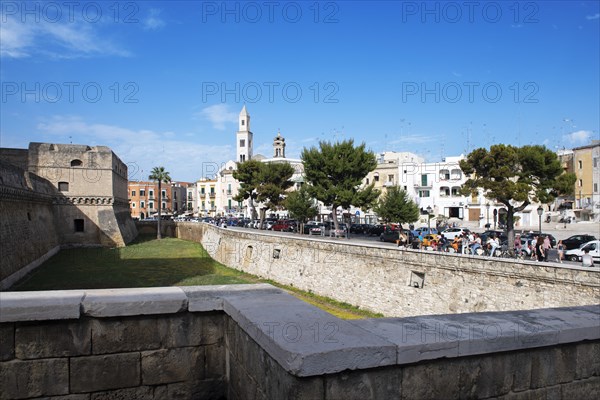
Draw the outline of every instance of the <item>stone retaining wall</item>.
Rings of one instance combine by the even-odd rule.
[[[372,244],[360,244],[342,239],[321,239],[306,237],[280,236],[251,230],[224,229],[209,224],[177,223],[176,237],[201,243],[213,258],[229,267],[328,297],[388,316],[404,316],[491,311],[502,311],[598,304],[600,297],[600,268],[582,268],[553,263],[542,263],[413,250]]]
[[[514,312],[446,315],[441,316],[351,321],[340,320],[269,285],[247,285],[0,293],[0,399],[52,398],[57,399],[303,399],[311,400],[475,398],[529,399],[534,398],[597,398],[600,394],[600,310],[594,306]]]

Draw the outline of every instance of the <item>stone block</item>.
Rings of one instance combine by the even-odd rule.
[[[600,376],[600,342],[596,341],[591,343],[587,342],[578,343],[576,353],[576,364],[575,379],[584,379],[593,376]]]
[[[36,400],[90,400],[90,394],[71,394],[69,395],[54,396],[50,397],[36,398]]]
[[[297,376],[310,376],[337,372],[350,369],[372,368],[396,364],[396,346],[385,340],[334,316],[303,302],[284,292],[262,293],[259,297],[247,292],[224,297],[224,309],[238,325],[272,357],[276,360],[288,371]]]
[[[80,305],[85,293],[84,291],[78,290],[64,290],[62,291],[22,292],[0,292],[0,323],[7,322],[45,320],[72,319],[77,319],[80,315]]]
[[[269,284],[240,284],[236,285],[223,285],[197,286],[181,287],[188,299],[188,312],[223,311],[223,300],[224,296],[237,294],[235,293],[251,292],[258,296],[261,293],[274,293],[281,290]]]
[[[600,376],[594,376],[589,378],[581,380],[574,381],[563,385],[561,385],[561,399],[596,399],[600,398]]]
[[[205,377],[212,379],[224,379],[226,374],[225,353],[225,346],[221,344],[215,344],[211,345],[204,346],[205,356]]]
[[[225,313],[215,313],[210,312],[206,313],[184,313],[171,316],[165,319],[166,323],[166,334],[164,340],[164,347],[181,347],[205,345],[209,344],[222,343],[224,335],[225,317]]]
[[[228,397],[251,400],[257,399],[257,387],[256,383],[241,364],[233,362],[229,367],[229,375],[228,388],[233,392],[232,395],[228,395]]]
[[[70,359],[70,376],[71,392],[76,393],[82,393],[102,391],[138,386],[140,383],[140,353],[123,353],[119,354],[78,357]]]
[[[140,387],[130,388],[114,390],[109,391],[92,393],[90,400],[143,400],[154,399],[158,400],[158,398],[154,397],[154,388],[147,386],[142,386]]]
[[[163,341],[167,341],[166,334],[166,324],[165,319],[150,316],[146,317],[142,316],[140,317],[135,317],[115,319],[94,319],[92,322],[92,348],[93,354],[102,354],[155,349],[161,348]]]
[[[0,363],[0,386],[2,389],[0,393],[0,398],[5,399],[18,399],[43,396],[61,395],[69,393],[69,368],[67,359],[46,359],[42,360],[30,360],[26,361],[14,360]]]
[[[405,366],[402,370],[402,386],[401,391],[403,399],[442,399],[459,398],[459,384],[460,364],[453,360],[445,360],[443,361],[427,362],[415,365]]]
[[[5,323],[0,325],[0,361],[5,361],[13,359],[15,356],[15,352],[14,333],[15,327],[13,323]]]
[[[227,382],[223,380],[214,380],[211,379],[194,382],[180,383],[175,383],[163,386],[157,386],[155,390],[154,397],[155,400],[170,399],[179,399],[184,400],[191,399],[214,400],[223,400],[227,399]]]
[[[72,322],[55,321],[38,323],[34,325],[30,324],[25,324],[17,325],[15,333],[15,341],[16,357],[20,359],[28,359],[62,357],[72,356],[87,355],[91,354],[91,326],[89,321],[80,320]]]
[[[145,385],[156,385],[187,381],[196,381],[204,379],[204,349],[197,347],[186,348],[166,349],[144,352],[141,353],[142,376],[142,383]]]
[[[400,368],[388,367],[389,368],[372,369],[361,371],[356,371],[344,372],[332,375],[325,376],[325,398],[330,399],[360,400],[367,399],[401,399],[401,377],[402,373]]]
[[[513,383],[512,390],[515,392],[519,392],[528,390],[531,386],[531,382],[532,360],[531,354],[527,351],[521,352],[516,352],[513,364],[514,369],[513,378]]]
[[[174,287],[156,287],[152,288],[103,289],[93,290],[86,290],[84,299],[82,303],[82,313],[88,316],[99,317],[129,316],[136,315],[169,314],[175,313],[187,309],[187,298],[184,292],[180,288]]]
[[[515,358],[513,354],[500,353],[496,354],[474,357],[458,360],[460,371],[460,378],[459,385],[461,398],[487,398],[498,397],[506,394],[510,392],[513,384],[513,375],[515,372],[514,364]]]

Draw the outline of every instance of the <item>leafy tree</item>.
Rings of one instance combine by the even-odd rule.
[[[256,188],[256,200],[262,203],[260,217],[260,228],[262,229],[265,216],[267,210],[280,208],[285,198],[285,194],[288,189],[293,186],[293,182],[290,180],[294,172],[293,168],[288,162],[282,163],[261,163],[261,167],[258,174],[258,184]]]
[[[318,215],[318,210],[313,200],[308,191],[306,186],[302,186],[300,190],[289,193],[285,200],[284,205],[289,212],[291,217],[297,219],[300,223],[299,232],[303,233],[303,225],[310,219]]]
[[[416,203],[410,199],[409,194],[398,186],[392,186],[387,189],[387,191],[379,200],[374,210],[377,214],[387,222],[397,222],[401,224],[414,222],[418,220],[420,215],[419,209]]]
[[[574,174],[564,173],[556,154],[544,146],[536,145],[529,145],[521,147],[499,144],[491,147],[489,151],[484,148],[477,149],[470,153],[465,160],[460,160],[460,166],[463,172],[471,177],[466,181],[462,188],[462,195],[469,195],[477,192],[477,188],[482,188],[486,197],[503,204],[507,210],[507,232],[509,249],[514,249],[514,214],[523,210],[534,201],[545,204],[552,202],[557,196],[572,194],[576,178]]]
[[[237,164],[237,169],[233,173],[233,177],[240,182],[240,187],[237,194],[233,199],[239,202],[249,199],[249,206],[252,219],[257,219],[257,213],[254,204],[254,199],[256,199],[257,195],[256,189],[259,184],[259,174],[263,165],[260,161],[254,160],[249,160]]]
[[[162,201],[161,196],[162,192],[161,188],[162,182],[167,183],[171,182],[171,178],[169,174],[165,169],[166,168],[162,167],[154,167],[149,175],[149,179],[158,182],[158,210],[157,233],[157,239],[161,240],[161,209]]]
[[[378,197],[380,192],[374,188],[374,183],[365,188],[359,189],[362,181],[368,173],[376,168],[377,164],[374,152],[366,151],[364,143],[355,148],[353,139],[332,144],[324,141],[319,143],[319,148],[313,147],[303,150],[301,156],[304,166],[306,180],[310,185],[308,189],[311,196],[319,200],[327,206],[331,206],[334,225],[336,230],[339,229],[337,215],[337,206],[348,208],[352,205],[363,207],[372,203]]]

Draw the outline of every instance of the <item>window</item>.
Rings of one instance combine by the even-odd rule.
[[[144,201],[140,201],[140,208],[145,208],[145,202]]]
[[[149,190],[149,197],[152,198],[154,197],[154,192],[153,190]]]
[[[215,202],[213,201],[211,201],[211,209],[214,209],[215,207]]]
[[[166,191],[164,190],[161,191],[161,196],[164,198],[168,197],[166,195]]]
[[[164,202],[162,202],[162,209],[166,209],[166,203]]]
[[[598,157],[594,157],[596,158],[593,158],[593,167],[596,168],[598,167]]]
[[[202,187],[201,190],[201,195],[205,195],[205,187]]]
[[[594,193],[598,193],[598,184],[596,183],[593,184],[593,189]]]
[[[245,162],[245,155],[240,155],[240,162]]]
[[[69,183],[67,182],[60,182],[59,181],[58,186],[59,191],[64,192],[69,191]]]
[[[457,197],[455,196],[460,196],[460,187],[452,187],[452,196]]]
[[[462,177],[462,173],[460,169],[453,169],[451,172],[451,179],[454,180],[460,180]]]
[[[241,125],[244,126],[245,126],[245,120],[242,119],[241,121]]]
[[[440,179],[443,180],[449,180],[450,178],[450,171],[446,169],[442,170],[440,170]]]
[[[131,196],[134,197],[136,196],[136,191],[134,190],[131,191]]]
[[[394,175],[388,175],[388,181],[389,183],[393,183],[394,181]]]
[[[430,197],[430,191],[428,190],[420,190],[419,193],[419,197]]]
[[[74,219],[74,231],[77,232],[84,232],[84,220],[82,219]]]
[[[578,186],[581,187],[583,186],[583,182],[582,179],[579,179]]]
[[[244,139],[240,139],[239,143],[239,147],[245,147],[245,141]]]
[[[232,207],[232,200],[230,199],[228,199],[228,209],[231,209]]]
[[[136,207],[136,203],[134,202],[131,203],[131,208],[135,209]]]
[[[370,178],[366,178],[366,184],[369,185],[370,184],[369,179]]]
[[[145,190],[141,189],[140,192],[140,196],[143,197],[145,196]]]
[[[582,161],[583,160],[578,160],[578,165],[579,169],[582,169],[583,164]]]
[[[205,210],[205,201],[202,201],[202,210]]]
[[[148,204],[148,208],[152,210],[153,208],[154,210],[154,204],[153,202],[149,202]]]
[[[426,174],[422,174],[421,177],[421,186],[428,186],[428,181],[427,176]]]
[[[192,210],[192,203],[190,202],[188,202],[187,205],[188,210]]]
[[[73,160],[72,160],[70,164],[72,168],[73,167],[82,167],[83,164],[81,160],[75,159]]]
[[[442,197],[446,197],[450,196],[450,188],[448,187],[441,187],[440,190],[440,196]]]
[[[374,176],[374,182],[379,182],[379,176],[380,175],[376,174]]]

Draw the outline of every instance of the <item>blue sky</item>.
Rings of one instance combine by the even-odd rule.
[[[108,145],[129,166],[131,179],[145,179],[153,166],[164,165],[174,180],[194,181],[215,165],[234,158],[238,114],[245,103],[250,114],[256,152],[271,156],[273,139],[279,129],[287,141],[287,157],[298,157],[303,147],[316,145],[319,140],[355,139],[375,151],[414,151],[431,162],[497,143],[520,145],[542,143],[552,149],[582,145],[599,138],[600,111],[600,2],[592,1],[473,2],[414,2],[410,1],[268,2],[175,1],[165,2],[3,2],[0,29],[0,77],[2,85],[0,139],[2,147],[26,147],[30,141]]]

